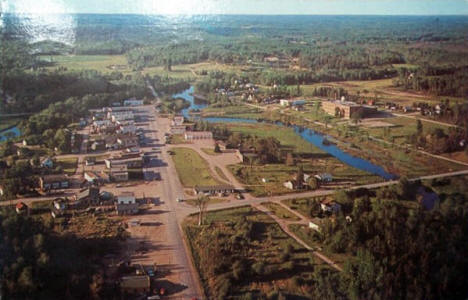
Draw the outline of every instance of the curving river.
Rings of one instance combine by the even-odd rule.
[[[379,176],[387,180],[394,179],[398,177],[387,172],[380,166],[374,164],[369,161],[352,155],[344,151],[336,145],[331,144],[325,145],[322,143],[326,136],[311,129],[298,127],[300,126],[289,126],[294,129],[294,132],[306,141],[348,165],[356,168]],[[201,110],[207,106],[207,104],[197,103],[192,95],[194,90],[192,85],[190,88],[180,93],[172,95],[175,98],[180,97],[190,102],[190,107],[181,111],[183,116],[190,119],[189,111],[194,109]],[[252,119],[217,117],[206,117],[202,120],[212,123],[258,123],[259,121]],[[287,126],[278,122],[274,125],[281,126]]]

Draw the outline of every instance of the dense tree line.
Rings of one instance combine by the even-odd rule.
[[[411,209],[398,202],[404,200],[415,201],[418,183],[411,183],[403,179],[397,187],[378,190],[377,194],[363,191],[342,194],[337,198],[343,205],[344,214],[350,216],[346,219],[343,214],[339,213],[333,221],[327,220],[320,233],[316,233],[316,238],[324,243],[331,251],[339,253],[351,253],[354,257],[346,262],[341,278],[341,292],[351,299],[465,299],[468,293],[465,271],[468,266],[468,260],[465,254],[468,249],[467,239],[468,231],[467,207],[464,201],[453,202],[447,199],[440,205],[440,209],[426,211],[421,208]]]
[[[11,208],[0,210],[0,253],[2,258],[0,262],[0,285],[2,295],[8,299],[113,299],[116,291],[104,284],[104,276],[99,265],[99,259],[115,246],[115,240],[110,239],[82,239],[72,235],[59,235],[53,231],[53,222],[47,222],[40,218],[35,218],[16,214]]]

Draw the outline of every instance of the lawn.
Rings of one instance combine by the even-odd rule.
[[[229,180],[221,169],[217,166],[215,166],[215,170],[219,177],[226,181],[230,181]]]
[[[381,177],[377,176],[349,166],[330,156],[315,156],[315,157],[299,160],[296,166],[288,166],[284,164],[276,164],[254,165],[253,166],[240,164],[229,166],[231,172],[256,196],[260,196],[277,195],[289,193],[298,192],[297,190],[291,190],[283,186],[283,182],[293,179],[298,170],[300,164],[303,168],[305,174],[313,175],[326,172],[332,174],[334,187],[342,185],[356,185],[372,183],[382,181]],[[268,181],[265,183],[261,180],[264,178]]]
[[[316,87],[327,86],[339,88],[343,88],[351,94],[356,94],[359,92],[361,96],[372,97],[376,97],[383,101],[395,101],[401,104],[406,104],[410,105],[414,102],[438,102],[444,99],[448,98],[452,101],[457,102],[463,101],[463,98],[439,96],[423,95],[410,90],[408,91],[402,91],[392,86],[392,78],[388,78],[388,79],[356,81],[333,82],[325,83],[319,83],[308,85],[302,85],[301,87],[304,96],[312,96],[313,91]]]
[[[174,154],[172,156],[179,178],[184,186],[187,187],[216,185],[220,184],[212,175],[210,170],[207,166],[207,162],[199,155],[195,151],[191,149],[185,148],[173,148],[172,150]]]
[[[170,136],[170,144],[189,144],[190,142],[185,140],[184,136],[181,134],[175,134]]]
[[[1,117],[0,120],[0,131],[4,130],[17,125],[23,118],[11,117],[12,118]]]
[[[41,56],[41,59],[47,61],[52,61],[55,65],[47,68],[52,70],[60,67],[64,67],[70,70],[78,71],[90,69],[105,73],[109,73],[114,71],[118,71],[127,74],[132,72],[130,68],[127,63],[127,60],[124,55],[55,55],[51,56],[47,55],[48,56]],[[112,68],[113,65],[115,69]]]
[[[300,221],[301,219],[297,216],[286,209],[279,204],[271,202],[262,202],[261,205],[267,208],[276,216],[282,219],[285,219],[289,221]]]
[[[227,199],[223,198],[212,198],[210,197],[207,203],[209,208],[209,205],[214,204],[222,203],[227,201]],[[189,199],[185,201],[188,204],[193,206],[197,206],[196,201],[195,199]]]
[[[296,134],[292,128],[282,127],[276,125],[268,124],[226,124],[228,129],[234,132],[240,132],[244,134],[248,134],[253,135],[259,137],[273,137],[279,140],[282,146],[288,148],[293,148],[295,153],[318,154],[323,154],[324,152],[318,148],[312,145],[306,141]]]
[[[69,158],[61,158],[57,159],[57,162],[58,166],[61,166],[63,170],[66,174],[70,176],[75,174],[76,173],[78,158],[76,157],[71,157]]]
[[[311,299],[315,283],[314,272],[323,268],[329,271],[334,272],[321,261],[282,231],[278,224],[265,214],[249,207],[237,208],[206,213],[205,223],[210,225],[196,226],[197,216],[188,217],[183,226],[196,267],[200,275],[202,285],[209,299],[264,299],[272,294],[273,289],[280,292],[288,299]],[[212,257],[224,257],[218,260]]]
[[[201,150],[207,154],[210,155],[214,156],[219,155],[222,153],[217,153],[213,150],[215,149],[209,148],[202,148]]]

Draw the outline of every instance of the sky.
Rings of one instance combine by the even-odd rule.
[[[381,15],[468,15],[468,0],[0,0],[2,12],[31,13],[120,13],[143,14],[181,14],[185,15],[198,14],[307,14],[313,15],[322,14],[332,15],[336,14]]]

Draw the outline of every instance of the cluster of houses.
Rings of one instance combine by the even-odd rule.
[[[89,207],[102,211],[110,211],[115,210],[117,215],[131,215],[139,213],[139,204],[133,192],[123,192],[116,196],[108,192],[101,192],[99,187],[90,187],[80,191],[70,199],[66,198],[57,198],[53,200],[50,212],[53,218],[57,218],[72,212],[83,211],[90,211]],[[15,207],[17,214],[29,214],[30,210],[28,206],[23,202],[19,202]]]
[[[303,182],[298,182],[298,180],[294,179],[289,180],[283,183],[283,186],[291,190],[297,190],[306,189],[309,185],[308,183],[310,178],[313,177],[308,174],[304,174],[303,178]],[[325,183],[329,183],[333,181],[333,177],[331,174],[327,173],[321,173],[313,176],[317,179],[319,183],[323,184]]]
[[[180,115],[177,115],[172,118],[170,128],[170,135],[182,135],[186,141],[205,140],[209,140],[213,139],[213,134],[209,131],[193,131],[193,123],[186,123],[184,117]]]

